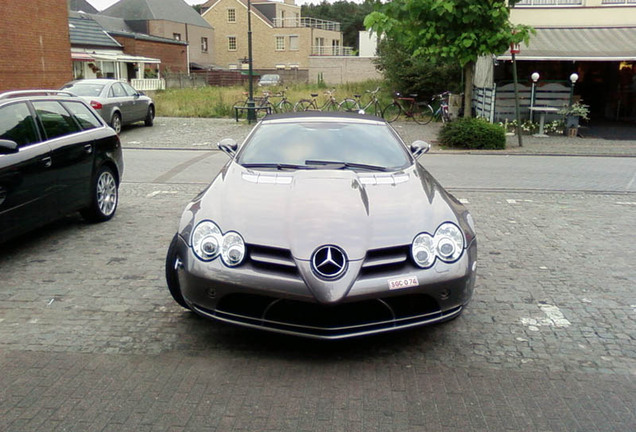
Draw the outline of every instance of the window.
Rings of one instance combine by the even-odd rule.
[[[228,50],[231,51],[236,51],[237,49],[237,38],[234,36],[229,36],[228,39]]]
[[[133,87],[126,83],[123,82],[119,84],[124,88],[125,93],[129,96],[136,96],[140,93],[138,91],[133,88]]]
[[[110,90],[109,97],[126,97],[127,95],[125,90],[121,84],[120,83],[116,83],[112,85]]]
[[[79,102],[64,102],[65,107],[69,110],[84,130],[96,128],[101,126],[101,123],[95,116],[83,103]]]
[[[15,142],[21,147],[38,142],[34,119],[31,115],[26,103],[17,103],[5,106],[0,109],[0,139],[10,140]]]
[[[232,8],[227,10],[227,21],[231,23],[237,22],[236,21],[236,10]]]
[[[75,122],[72,117],[60,103],[53,101],[37,101],[32,103],[41,121],[48,139],[52,139],[77,132],[80,130],[78,126]]]
[[[289,36],[289,49],[292,50],[298,50],[299,48],[299,36],[295,35],[291,35],[293,36]]]
[[[283,36],[276,36],[275,39],[275,49],[278,51],[284,50],[285,48],[285,37]]]
[[[180,41],[181,39],[181,34],[179,33],[173,33],[173,39]]]
[[[206,37],[202,37],[201,40],[201,51],[204,52],[208,52],[208,38]]]

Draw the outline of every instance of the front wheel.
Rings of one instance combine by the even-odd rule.
[[[386,107],[384,109],[382,112],[382,116],[386,121],[390,123],[396,121],[400,115],[401,113],[401,108],[399,104],[394,102]]]
[[[87,220],[91,222],[101,222],[109,220],[114,216],[118,202],[118,184],[116,178],[112,169],[106,166],[102,166],[99,170],[93,181],[92,190],[91,204],[86,208],[81,211],[82,216]]]
[[[276,112],[280,113],[284,113],[293,112],[294,110],[294,106],[291,102],[284,100],[286,101],[281,101],[276,107]]]
[[[149,127],[153,126],[154,122],[155,112],[154,106],[150,105],[148,108],[147,115],[144,121],[145,126]]]
[[[345,99],[338,105],[338,109],[339,111],[348,112],[356,112],[360,110],[360,108],[356,100],[348,98],[349,99]]]
[[[433,118],[434,114],[433,108],[429,105],[425,103],[420,104],[416,104],[415,111],[413,114],[413,118],[418,124],[423,125],[430,123]]]
[[[181,265],[181,261],[177,253],[178,234],[175,234],[169,246],[166,257],[165,268],[165,276],[169,291],[173,298],[178,304],[187,309],[190,309],[183,296],[181,291],[177,272],[177,268]]]
[[[309,100],[305,99],[301,99],[295,104],[294,109],[295,112],[301,112],[310,110],[313,106],[312,102]]]

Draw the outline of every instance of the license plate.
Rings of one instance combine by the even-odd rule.
[[[387,281],[390,290],[402,289],[412,287],[420,285],[416,276],[405,276],[400,278],[391,279]]]

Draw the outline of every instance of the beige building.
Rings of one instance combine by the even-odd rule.
[[[300,7],[295,4],[294,0],[275,1],[263,0],[253,0],[251,4],[251,19],[253,68],[260,72],[273,71],[277,70],[282,72],[307,71],[310,56],[340,56],[350,54],[347,48],[342,47],[342,36],[339,23],[302,17]],[[221,67],[233,69],[248,69],[247,59],[248,55],[248,0],[211,0],[204,4],[202,16],[215,30],[215,39],[213,43],[216,64]]]
[[[530,76],[535,72],[539,74],[538,86],[559,82],[573,90],[575,96],[591,106],[593,120],[636,120],[636,0],[521,0],[511,10],[512,23],[529,25],[535,28],[536,34],[532,36],[528,46],[522,44],[517,59],[519,80],[528,85],[532,83]],[[493,76],[496,82],[502,83],[511,78],[511,53],[507,52],[497,58]],[[569,77],[576,73],[573,87]]]

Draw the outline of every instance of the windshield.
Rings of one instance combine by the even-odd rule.
[[[103,87],[104,89],[104,84],[75,83],[64,87],[64,90],[68,90],[78,96],[88,96],[97,97],[101,94]]]
[[[411,164],[411,160],[404,146],[386,125],[364,123],[308,122],[306,123],[286,123],[262,124],[243,147],[237,160],[239,164],[248,167],[310,167],[314,169],[346,169],[363,170],[367,169],[394,170],[402,169]]]

